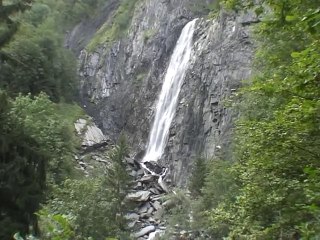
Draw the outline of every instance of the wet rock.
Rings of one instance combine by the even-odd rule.
[[[154,188],[151,188],[148,190],[157,195],[161,194],[160,193],[160,191],[158,189]]]
[[[144,182],[152,182],[156,177],[157,176],[150,175],[146,175],[144,176],[140,179],[139,180],[139,181]]]
[[[133,177],[136,177],[137,176],[137,172],[133,170],[129,172],[129,175]]]
[[[137,172],[138,177],[139,176],[143,176],[144,174],[144,173],[143,169],[139,169]]]
[[[160,175],[162,173],[163,169],[163,168],[159,166],[157,162],[145,162],[144,165],[145,163],[146,167],[155,173]]]

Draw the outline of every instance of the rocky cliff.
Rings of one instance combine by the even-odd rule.
[[[248,15],[237,15],[223,11],[214,19],[206,19],[202,11],[194,11],[192,0],[153,0],[137,1],[134,10],[133,17],[126,36],[90,51],[84,49],[86,45],[104,23],[112,20],[114,13],[119,5],[118,1],[112,0],[107,3],[105,7],[97,17],[79,24],[70,34],[66,42],[79,56],[80,94],[82,104],[87,111],[95,120],[108,138],[115,140],[122,131],[127,135],[132,151],[138,161],[142,156],[148,140],[148,136],[154,115],[155,105],[171,55],[182,28],[186,23],[195,18],[199,18],[196,24],[192,54],[192,58],[181,90],[175,119],[172,125],[165,153],[161,160],[161,164],[169,168],[169,173],[166,180],[180,186],[186,185],[188,176],[191,171],[193,161],[197,156],[202,155],[209,157],[213,156],[217,151],[227,152],[232,132],[232,122],[236,114],[225,108],[224,101],[240,86],[241,80],[249,77],[253,45],[249,38],[249,25],[256,20]],[[205,5],[211,1],[202,1]]]

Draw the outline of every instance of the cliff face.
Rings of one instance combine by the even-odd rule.
[[[136,158],[142,157],[145,149],[155,110],[155,105],[173,49],[184,25],[191,20],[198,17],[194,39],[194,44],[191,61],[181,90],[175,118],[170,130],[170,134],[164,156],[160,162],[170,169],[168,178],[175,184],[181,186],[185,185],[195,157],[202,155],[209,157],[215,154],[217,150],[224,151],[229,145],[233,119],[235,114],[224,107],[223,101],[233,93],[240,85],[241,80],[247,78],[250,74],[250,65],[253,47],[248,36],[250,23],[255,20],[249,16],[237,16],[222,11],[215,20],[202,19],[200,15],[190,10],[192,0],[174,0],[168,1],[146,0],[137,2],[127,36],[107,46],[99,47],[90,53],[85,50],[80,51],[93,35],[92,28],[97,29],[106,21],[112,17],[112,13],[117,7],[117,1],[109,1],[109,6],[95,19],[77,26],[69,35],[67,43],[79,56],[80,94],[82,104],[93,117],[108,137],[115,140],[122,131],[126,134]],[[84,33],[89,25],[91,30]]]

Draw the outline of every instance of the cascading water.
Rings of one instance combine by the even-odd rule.
[[[188,23],[183,29],[175,48],[169,64],[156,109],[155,117],[148,143],[146,153],[142,161],[143,162],[147,162],[156,161],[160,159],[165,148],[170,128],[176,109],[179,94],[186,72],[191,54],[192,45],[192,41],[196,19]]]

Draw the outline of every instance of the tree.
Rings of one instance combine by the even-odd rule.
[[[189,189],[193,196],[200,196],[201,194],[201,190],[204,185],[205,177],[207,172],[206,167],[207,167],[206,160],[206,159],[202,157],[198,157],[195,161],[194,168],[191,175],[190,180]]]
[[[3,0],[0,0],[0,24],[4,25],[4,31],[1,32],[0,37],[0,49],[7,43],[8,43],[16,32],[17,32],[19,23],[13,20],[13,15],[18,12],[22,12],[29,8],[30,8],[30,4],[32,3],[32,0],[22,0],[10,3],[11,4],[5,4],[4,5]]]
[[[126,221],[124,217],[128,210],[127,204],[125,204],[125,198],[128,193],[132,179],[128,173],[126,169],[127,164],[125,159],[128,154],[128,146],[125,139],[124,135],[121,135],[117,145],[114,149],[109,152],[108,156],[111,161],[110,167],[107,167],[105,182],[106,186],[108,187],[109,191],[112,196],[112,201],[116,210],[113,217],[116,221],[120,231],[126,231],[127,226]]]
[[[65,216],[75,233],[76,239],[86,239],[90,237],[94,239],[104,239],[108,237],[116,237],[120,239],[128,239],[128,231],[126,221],[124,216],[127,212],[130,206],[124,203],[131,180],[126,170],[125,158],[128,152],[128,148],[126,143],[124,137],[121,137],[118,143],[108,154],[108,158],[111,164],[107,166],[105,175],[80,179],[69,179],[64,181],[63,185],[57,185],[54,189],[51,199],[48,204],[44,206],[44,210],[51,216],[58,215]],[[45,234],[48,231],[44,222],[39,223]],[[44,235],[41,236],[46,239]]]
[[[12,104],[4,92],[0,92],[1,99],[0,126],[1,130],[0,145],[0,195],[1,193],[0,208],[1,213],[0,220],[0,226],[2,230],[0,234],[1,239],[10,239],[12,235],[15,231],[19,231],[27,233],[31,224],[37,232],[37,222],[33,213],[38,210],[40,202],[43,200],[43,195],[46,185],[46,167],[47,163],[45,154],[41,151],[41,147],[35,139],[24,133],[23,129],[19,123],[10,113],[10,109]]]

